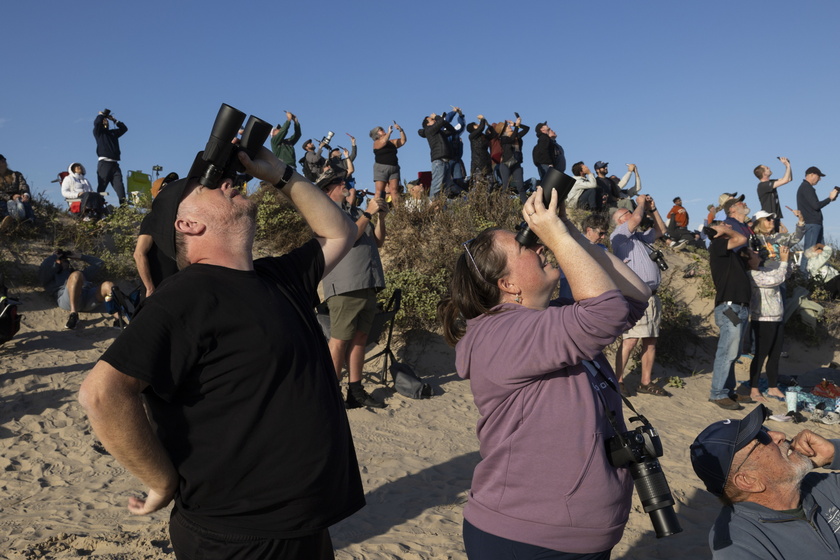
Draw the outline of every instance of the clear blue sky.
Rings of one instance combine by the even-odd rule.
[[[822,198],[840,181],[838,95],[840,2],[723,1],[488,1],[238,2],[152,1],[128,3],[95,1],[71,5],[55,2],[12,2],[4,6],[3,86],[0,90],[0,149],[12,169],[24,172],[34,190],[59,201],[58,185],[49,183],[73,161],[82,161],[95,185],[96,154],[91,129],[96,112],[107,107],[130,128],[122,140],[122,169],[150,171],[155,164],[184,174],[197,151],[203,148],[221,101],[272,122],[281,122],[286,108],[300,116],[304,138],[349,132],[358,138],[357,178],[361,187],[372,183],[371,127],[397,121],[407,130],[408,142],[399,152],[404,178],[430,167],[428,144],[415,133],[424,115],[460,105],[470,120],[481,112],[494,122],[519,112],[528,126],[547,119],[565,149],[569,162],[607,160],[616,174],[629,162],[638,163],[645,191],[668,209],[674,196],[681,196],[695,226],[722,191],[746,192],[752,210],[759,209],[753,167],[769,164],[778,178],[784,169],[775,156],[789,156],[794,168],[794,182],[781,188],[782,203],[795,208],[795,191],[809,165],[818,165],[827,176],[816,188]],[[825,208],[827,236],[840,240],[840,200]],[[526,138],[527,154],[536,141],[532,131]]]

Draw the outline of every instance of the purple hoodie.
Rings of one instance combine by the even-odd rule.
[[[609,549],[619,542],[628,517],[633,484],[627,468],[614,468],[608,463],[604,441],[613,435],[604,406],[581,360],[594,360],[617,387],[615,375],[601,351],[641,317],[648,303],[624,298],[618,290],[611,290],[597,297],[562,306],[555,302],[542,312],[510,303],[495,307],[502,312],[468,320],[466,334],[456,345],[456,366],[459,376],[469,379],[475,403],[481,415],[476,429],[482,459],[475,469],[469,499],[463,515],[475,527],[497,536],[546,548],[573,553],[593,553]],[[620,396],[599,378],[603,395],[624,430]]]

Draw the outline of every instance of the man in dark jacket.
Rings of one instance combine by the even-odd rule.
[[[805,234],[802,243],[805,250],[819,243],[824,244],[823,220],[822,209],[839,196],[837,188],[833,189],[825,199],[819,200],[815,187],[821,178],[825,176],[817,167],[811,166],[806,171],[805,178],[799,187],[797,193],[797,206],[802,215],[805,222]],[[800,263],[800,268],[803,272],[807,272],[807,258],[803,256]]]
[[[565,172],[566,168],[566,162],[564,150],[556,141],[556,132],[551,129],[546,122],[538,124],[536,128],[537,139],[537,143],[532,152],[533,161],[538,170],[540,182],[542,181],[545,174],[549,168],[553,167],[561,172]]]
[[[434,113],[423,119],[422,127],[418,132],[419,136],[426,138],[429,144],[432,167],[432,180],[429,195],[429,199],[435,199],[445,185],[449,185],[451,178],[449,171],[448,162],[451,157],[450,145],[445,136],[455,134],[455,129],[441,116]]]
[[[103,112],[99,112],[94,122],[93,133],[97,146],[98,165],[97,170],[98,182],[97,193],[104,193],[110,182],[121,206],[124,202],[126,195],[121,170],[119,164],[121,154],[120,151],[119,138],[127,132],[127,127],[123,122],[118,121],[107,109]],[[116,129],[109,129],[109,120],[115,124]]]
[[[840,476],[835,473],[811,473],[814,466],[840,470],[840,440],[828,440],[806,429],[788,441],[784,433],[769,430],[762,425],[769,412],[765,405],[759,405],[742,420],[732,419],[718,421],[706,428],[693,442],[690,453],[693,468],[709,492],[719,497],[724,505],[709,535],[709,543],[714,560],[743,559],[838,558],[840,554]]]
[[[493,164],[489,150],[491,139],[495,138],[497,135],[493,127],[489,125],[483,115],[477,115],[478,123],[472,122],[467,125],[466,129],[469,135],[471,150],[471,165],[470,180],[471,186],[475,186],[478,181],[485,181],[489,189],[494,182],[493,169]]]

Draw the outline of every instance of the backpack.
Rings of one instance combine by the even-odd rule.
[[[390,368],[390,371],[394,380],[395,390],[400,394],[408,398],[417,399],[429,398],[434,394],[432,387],[428,384],[423,382],[413,371],[409,365],[397,363],[393,363]]]
[[[3,281],[3,276],[0,274],[0,345],[12,339],[15,334],[19,331],[22,316],[17,313],[18,302],[8,298],[7,289]]]
[[[501,163],[502,155],[503,152],[501,143],[498,137],[490,138],[490,154],[491,160],[495,163]]]

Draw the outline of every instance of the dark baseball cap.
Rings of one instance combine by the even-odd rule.
[[[738,197],[729,199],[724,202],[722,206],[723,210],[727,213],[732,206],[738,203],[743,201],[745,197],[743,194]]]
[[[713,423],[701,432],[690,446],[690,456],[693,468],[698,477],[703,481],[708,491],[717,496],[722,496],[732,465],[732,461],[735,454],[756,438],[765,420],[769,415],[769,410],[762,404],[760,404],[741,420],[728,419]]]
[[[825,176],[820,170],[820,169],[814,166],[810,166],[806,171],[804,175],[815,174],[821,177],[825,177]]]
[[[604,168],[607,168],[609,164],[606,162],[599,161],[595,163],[594,168],[596,170]]]

